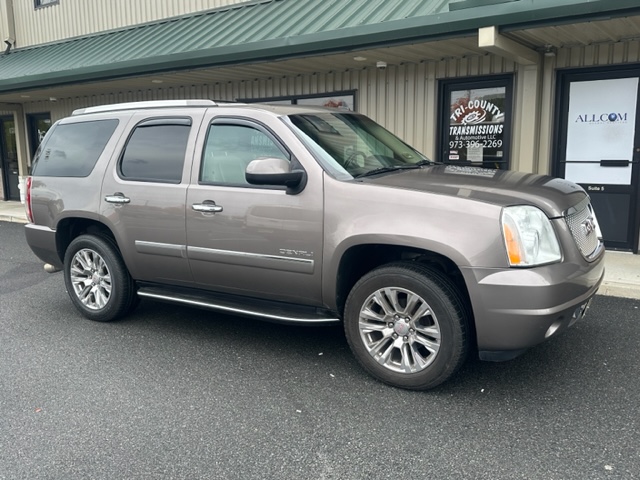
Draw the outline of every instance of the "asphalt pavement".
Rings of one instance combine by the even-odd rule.
[[[639,431],[640,365],[637,354],[640,337],[640,300],[597,296],[586,318],[558,337],[507,363],[485,363],[471,358],[455,378],[432,392],[412,392],[388,387],[369,377],[353,359],[340,328],[306,328],[275,325],[226,315],[143,300],[131,317],[107,325],[82,319],[68,299],[61,274],[47,274],[23,241],[22,225],[0,222],[0,479],[464,479],[640,479]]]

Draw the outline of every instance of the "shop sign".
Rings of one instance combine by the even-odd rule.
[[[572,82],[570,88],[569,110],[568,115],[565,178],[581,184],[592,184],[590,192],[605,192],[605,185],[631,185],[631,180],[633,152],[635,132],[635,116],[638,88],[638,77]]]
[[[504,109],[506,94],[506,87],[487,88],[450,91],[450,110],[448,140],[448,157],[444,159],[452,162],[461,161],[492,167],[491,162],[501,162],[504,153],[505,137],[505,114]]]

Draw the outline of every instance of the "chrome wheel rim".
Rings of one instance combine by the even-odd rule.
[[[82,249],[75,254],[71,262],[70,271],[71,282],[75,294],[84,306],[92,310],[99,310],[105,307],[110,299],[112,288],[112,283],[109,269],[101,255],[94,251],[89,249]]]
[[[435,314],[427,302],[421,297],[410,290],[394,287],[388,287],[376,291],[367,298],[359,313],[359,332],[365,347],[371,356],[382,366],[392,371],[407,374],[421,372],[434,362],[441,345],[441,333],[439,324]]]

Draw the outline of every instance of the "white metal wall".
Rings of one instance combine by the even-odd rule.
[[[6,4],[5,0],[0,0],[0,41],[4,41],[4,40],[8,35],[8,20]]]
[[[106,92],[101,95],[87,97],[59,98],[57,102],[33,102],[24,104],[25,113],[50,112],[54,121],[70,114],[74,109],[94,105],[134,101],[166,99],[205,98],[232,100],[239,98],[261,98],[322,93],[349,90],[357,90],[356,100],[358,111],[371,117],[429,156],[434,156],[435,148],[437,105],[437,80],[443,78],[477,75],[498,74],[515,71],[515,64],[490,55],[459,59],[453,59],[436,63],[425,63],[391,66],[384,70],[372,68],[322,74],[224,83],[174,88],[162,88],[124,92]]]
[[[551,155],[556,69],[597,66],[640,62],[640,41],[635,40],[622,43],[606,44],[560,49],[555,57],[545,57],[537,72],[529,72],[525,75],[534,83],[531,90],[524,81],[525,71],[519,65],[492,55],[477,56],[433,62],[392,66],[383,71],[372,68],[302,76],[295,76],[171,88],[162,88],[124,92],[106,92],[100,95],[88,97],[61,98],[56,102],[31,102],[24,105],[25,113],[51,112],[53,121],[68,115],[76,108],[93,105],[142,100],[194,98],[210,98],[232,100],[239,98],[260,98],[321,93],[349,90],[357,90],[357,107],[359,111],[370,116],[429,156],[435,158],[437,114],[437,84],[439,79],[515,72],[514,111],[514,126],[512,140],[512,159],[511,168],[546,173],[551,172]],[[530,111],[536,105],[535,112]]]
[[[117,28],[229,5],[247,0],[62,0],[57,4],[35,9],[33,0],[0,0],[0,34],[5,34],[7,24],[5,6],[5,1],[13,1],[16,33],[16,47],[24,47]]]

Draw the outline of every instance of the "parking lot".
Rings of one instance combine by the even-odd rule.
[[[132,316],[118,323],[104,324],[83,320],[67,298],[61,274],[48,275],[25,244],[21,224],[0,223],[0,479],[77,478],[289,478],[293,479],[424,478],[561,479],[640,478],[638,399],[640,395],[640,366],[637,353],[640,334],[640,300],[597,296],[585,320],[561,336],[508,363],[492,364],[471,359],[455,379],[430,392],[411,392],[388,387],[367,376],[352,357],[340,328],[306,328],[275,325],[183,307],[143,301]]]

